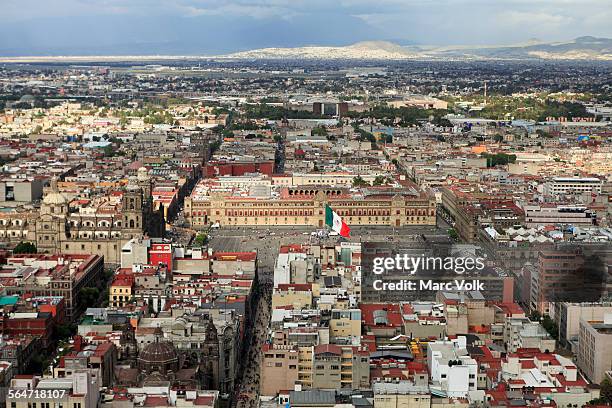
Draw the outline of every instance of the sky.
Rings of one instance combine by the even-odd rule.
[[[521,43],[534,39],[546,41],[565,41],[581,36],[612,37],[612,0],[0,0],[0,55],[145,55],[156,54],[179,55],[214,55],[265,47],[295,47],[307,45],[346,45],[361,41],[384,40],[401,44],[444,45],[501,45]]]

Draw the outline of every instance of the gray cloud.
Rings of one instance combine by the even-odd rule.
[[[38,52],[94,48],[100,44],[111,49],[121,44],[129,50],[155,51],[165,44],[164,51],[180,43],[185,51],[206,53],[211,50],[231,50],[270,46],[297,46],[307,44],[344,44],[363,40],[382,39],[428,44],[505,44],[521,42],[534,37],[550,41],[566,40],[583,35],[612,37],[612,8],[609,0],[375,0],[207,0],[0,0],[0,52]]]

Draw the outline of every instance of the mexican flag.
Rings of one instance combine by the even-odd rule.
[[[348,238],[350,235],[350,228],[342,219],[337,213],[333,211],[329,205],[326,205],[325,210],[325,219],[326,225],[330,227],[334,231],[338,233],[343,237]]]

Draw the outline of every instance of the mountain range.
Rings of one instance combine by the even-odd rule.
[[[486,59],[547,60],[591,60],[612,61],[612,39],[587,36],[564,42],[548,43],[534,39],[522,44],[502,46],[491,45],[487,46],[443,46],[409,45],[402,46],[392,42],[384,41],[366,41],[347,46],[311,46],[291,48],[263,48],[223,55],[221,58],[242,59],[372,59],[394,60],[415,59]]]

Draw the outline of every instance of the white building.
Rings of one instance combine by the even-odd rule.
[[[450,341],[441,341],[429,342],[427,355],[430,378],[433,383],[431,389],[440,391],[450,397],[467,397],[469,392],[477,390],[477,374],[478,368],[476,360],[470,357],[467,351],[466,337],[460,335],[458,338]]]
[[[591,192],[600,194],[602,189],[603,183],[601,179],[592,177],[587,178],[573,177],[555,177],[546,184],[544,192],[552,195],[559,194],[578,193]]]

